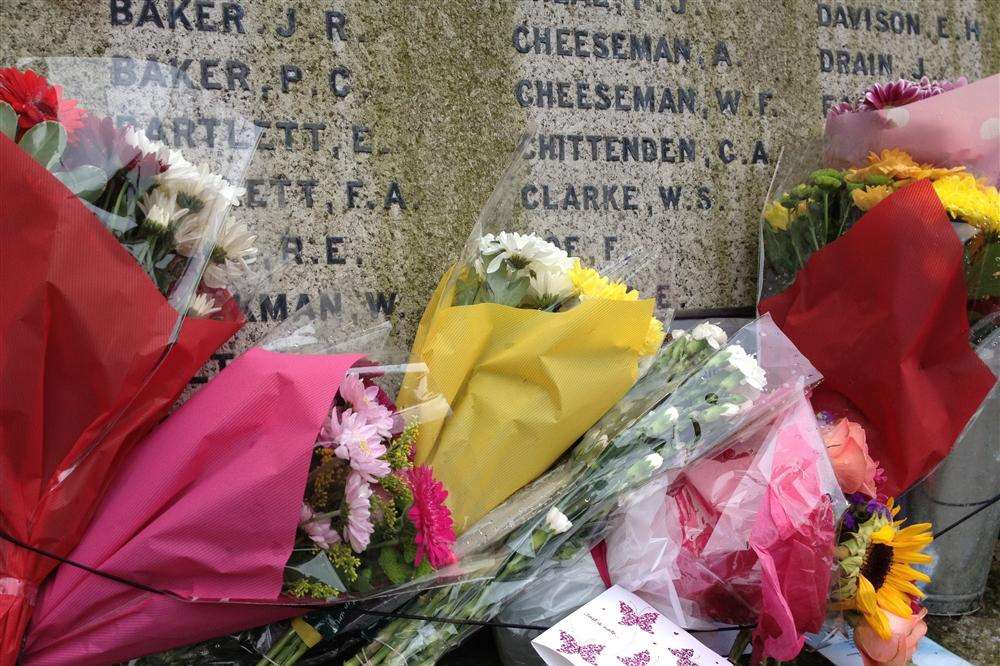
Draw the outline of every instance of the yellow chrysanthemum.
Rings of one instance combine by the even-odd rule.
[[[885,185],[878,185],[853,190],[851,194],[854,205],[862,211],[868,211],[883,200],[892,194],[895,190],[893,187]]]
[[[886,611],[905,618],[911,615],[911,599],[924,597],[924,593],[915,585],[915,581],[930,582],[930,577],[910,565],[917,564],[929,564],[933,559],[921,551],[933,541],[930,523],[916,524],[900,529],[903,522],[876,515],[859,528],[852,538],[842,544],[840,563],[842,574],[835,607],[859,611],[871,627],[883,638],[888,639],[891,634]],[[893,517],[899,512],[890,502],[889,506]]]
[[[962,173],[947,176],[933,182],[933,186],[944,207],[953,218],[960,220],[980,229],[984,232],[993,235],[1000,235],[1000,193],[997,188],[978,181],[970,174]]]
[[[763,217],[773,230],[778,231],[784,231],[788,229],[791,219],[789,210],[778,202],[774,201],[765,206],[763,213]]]
[[[595,269],[583,267],[577,260],[568,275],[580,300],[600,299],[607,300],[635,301],[639,299],[640,295],[638,291],[629,289],[624,283],[614,282],[603,276]],[[665,336],[663,325],[656,317],[652,317],[642,353],[644,355],[654,354],[662,344]]]
[[[912,181],[924,179],[935,180],[951,174],[964,172],[964,167],[944,168],[938,168],[928,164],[918,164],[907,152],[897,149],[885,149],[880,154],[870,153],[868,157],[868,165],[862,168],[854,169],[848,169],[845,173],[845,179],[850,182],[864,182],[870,175],[883,176],[902,181]]]

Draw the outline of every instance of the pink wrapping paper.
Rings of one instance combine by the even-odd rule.
[[[105,496],[86,535],[68,559],[189,598],[271,600],[279,597],[286,562],[292,549],[314,441],[347,369],[360,359],[358,355],[326,356],[286,355],[255,349],[240,357],[134,449]],[[24,666],[107,664],[184,645],[301,614],[296,608],[187,602],[130,587],[63,564],[41,592],[22,658]]]
[[[944,166],[964,166],[975,175],[985,178],[994,186],[1000,185],[1000,73],[968,85],[904,106],[883,110],[842,114],[828,119],[826,126],[827,157],[832,167],[862,166],[868,153],[894,148],[906,151],[918,162]]]
[[[635,592],[677,623],[690,628],[759,623],[755,636],[756,653],[790,661],[802,647],[804,631],[818,631],[826,615],[826,601],[833,569],[837,514],[845,506],[808,401],[804,397],[767,427],[745,435],[727,450],[691,465],[676,478],[663,480],[628,508],[618,527],[607,540],[610,580]]]

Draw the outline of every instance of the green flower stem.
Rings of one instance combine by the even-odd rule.
[[[752,630],[748,629],[741,629],[738,634],[732,647],[728,655],[728,660],[734,664],[739,664],[740,660],[752,638]]]

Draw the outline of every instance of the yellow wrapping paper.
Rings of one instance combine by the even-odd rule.
[[[415,445],[416,463],[432,466],[435,476],[449,492],[448,502],[458,534],[547,469],[576,440],[630,389],[637,379],[639,359],[653,315],[653,301],[587,300],[564,312],[547,312],[486,303],[462,306],[442,306],[454,301],[448,273],[443,277],[422,317],[410,359],[427,365],[426,375],[407,377],[399,397],[399,407],[415,406],[421,399],[413,393],[432,390],[448,401],[452,413],[446,418],[422,423]]]

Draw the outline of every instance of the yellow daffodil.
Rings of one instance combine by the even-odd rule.
[[[840,579],[835,596],[835,608],[854,610],[862,614],[868,624],[885,640],[892,636],[886,611],[905,619],[911,616],[911,599],[922,598],[925,594],[913,583],[917,581],[930,582],[930,577],[914,568],[912,564],[929,564],[933,559],[921,551],[933,541],[928,522],[901,528],[903,521],[893,520],[899,509],[889,504],[892,518],[877,514],[861,525],[851,538],[841,544],[839,551]]]
[[[856,189],[851,192],[852,199],[856,207],[863,211],[868,211],[883,200],[892,194],[895,190],[892,186],[882,185]]]
[[[868,165],[862,168],[854,169],[848,169],[845,173],[845,179],[850,182],[860,183],[872,176],[882,176],[891,178],[898,181],[911,182],[916,180],[927,179],[935,180],[951,174],[964,172],[964,167],[944,168],[938,168],[928,164],[919,164],[906,152],[896,149],[885,149],[880,154],[870,153],[868,157]]]
[[[631,301],[637,301],[640,296],[638,291],[629,289],[624,283],[614,282],[603,276],[595,269],[583,267],[577,260],[570,270],[569,277],[580,301],[596,299]],[[665,335],[662,323],[656,317],[652,317],[642,354],[649,355],[656,353],[663,342]]]
[[[768,204],[764,209],[763,216],[765,220],[774,231],[784,231],[788,229],[790,222],[790,211],[778,202],[775,201]]]
[[[997,188],[978,181],[971,174],[964,173],[947,176],[933,182],[933,186],[944,207],[953,218],[967,223],[993,236],[1000,235],[1000,193]]]

